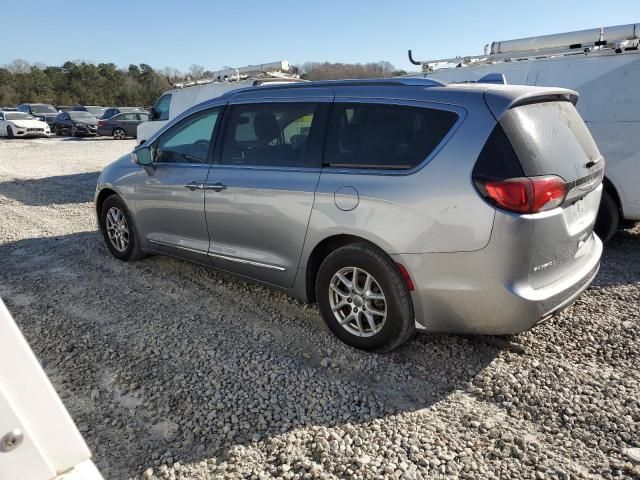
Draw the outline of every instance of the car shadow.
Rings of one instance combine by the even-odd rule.
[[[633,229],[619,230],[604,247],[602,259],[602,265],[599,273],[593,282],[593,286],[600,287],[607,287],[619,285],[632,284],[640,283],[640,224]]]
[[[23,204],[33,206],[43,206],[53,204],[83,203],[92,201],[100,171],[93,172],[56,176],[31,179],[17,179],[0,183],[0,195],[13,199]]]
[[[0,295],[8,306],[93,451],[105,478],[127,478],[140,474],[140,465],[223,459],[233,447],[271,439],[303,427],[373,424],[384,417],[427,409],[465,386],[503,350],[513,348],[510,337],[463,336],[418,334],[400,349],[385,355],[365,353],[345,346],[329,333],[316,308],[303,305],[285,294],[180,260],[163,257],[148,257],[140,262],[122,263],[110,255],[97,231],[58,236],[26,239],[0,245]]]

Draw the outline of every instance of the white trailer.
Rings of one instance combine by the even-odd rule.
[[[174,84],[174,89],[164,92],[158,99],[152,109],[150,121],[142,123],[138,126],[137,133],[138,144],[148,140],[154,133],[162,128],[166,123],[191,107],[205,101],[219,96],[231,90],[257,85],[300,81],[299,76],[292,72],[292,68],[287,61],[281,61],[235,68],[231,68],[213,72],[211,78]]]
[[[619,224],[640,220],[640,49],[640,24],[629,24],[535,37],[495,42],[486,46],[484,55],[423,61],[415,61],[409,50],[409,58],[414,64],[421,65],[424,76],[451,82],[463,82],[476,81],[490,74],[503,74],[508,84],[516,84],[565,87],[578,91],[580,96],[577,108],[590,130],[606,160],[605,176],[605,188],[596,230],[604,239],[610,238]]]

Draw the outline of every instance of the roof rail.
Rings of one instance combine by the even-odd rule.
[[[607,53],[620,53],[631,50],[638,50],[640,42],[640,24],[636,23],[562,33],[503,41],[493,42],[489,53],[486,47],[483,55],[448,58],[429,60],[416,60],[409,49],[408,54],[410,62],[416,65],[421,65],[424,72],[431,72],[435,67],[442,68],[450,68],[454,65],[458,67],[472,65],[546,58],[550,57]]]

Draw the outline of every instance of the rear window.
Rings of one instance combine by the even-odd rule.
[[[327,138],[324,165],[333,167],[391,169],[409,169],[424,161],[442,141],[457,121],[458,115],[450,111],[418,107],[378,104],[354,103],[336,103],[333,108]]]
[[[557,175],[569,182],[590,174],[588,163],[600,160],[601,156],[589,131],[571,102],[542,102],[524,105],[508,110],[500,120],[500,125],[508,138],[526,176]]]

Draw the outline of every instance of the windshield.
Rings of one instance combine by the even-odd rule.
[[[88,112],[94,116],[101,116],[106,110],[106,108],[102,107],[88,106],[86,107],[85,107],[87,112]]]
[[[31,120],[35,118],[26,113],[20,112],[4,112],[4,116],[6,120]]]
[[[34,113],[58,113],[58,112],[53,106],[49,105],[31,105],[31,111]]]
[[[95,118],[92,114],[88,112],[76,111],[75,111],[68,112],[69,115],[72,119],[77,120],[94,120]]]

